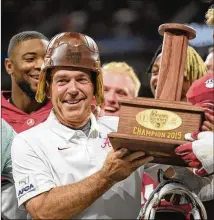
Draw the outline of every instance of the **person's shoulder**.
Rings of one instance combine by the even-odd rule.
[[[99,117],[97,121],[98,125],[101,126],[102,126],[110,130],[111,131],[117,131],[119,121],[119,117],[113,116],[102,116],[104,117]]]
[[[13,139],[16,134],[16,133],[12,127],[2,118],[1,120],[2,122],[2,128],[1,133],[2,131],[2,137],[5,137],[2,140],[2,145],[4,146],[8,146],[8,145]]]

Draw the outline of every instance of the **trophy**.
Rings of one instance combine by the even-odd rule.
[[[201,107],[192,105],[188,103],[180,101],[182,91],[188,44],[188,40],[194,39],[196,35],[195,30],[183,24],[169,23],[171,24],[164,24],[159,27],[159,34],[163,36],[163,45],[161,63],[157,88],[155,99],[147,98],[121,99],[120,118],[117,132],[113,132],[108,135],[113,148],[115,149],[126,148],[132,151],[143,151],[148,155],[154,156],[154,163],[173,165],[182,166],[186,166],[185,162],[178,157],[174,152],[175,148],[179,145],[186,143],[183,135],[199,130],[204,119],[204,112]]]

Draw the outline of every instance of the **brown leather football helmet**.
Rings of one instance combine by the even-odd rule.
[[[41,102],[45,99],[46,93],[45,94],[46,88],[47,70],[56,67],[74,67],[83,69],[87,70],[91,70],[92,74],[96,74],[96,82],[94,86],[95,90],[95,97],[98,105],[101,106],[104,102],[103,85],[103,81],[101,71],[101,67],[99,53],[97,45],[93,39],[88,36],[79,33],[65,32],[66,33],[61,33],[52,38],[48,46],[45,57],[43,67],[42,65],[41,71],[40,78],[37,89],[36,98],[37,102]]]

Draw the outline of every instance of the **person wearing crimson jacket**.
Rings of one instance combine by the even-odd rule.
[[[12,126],[15,131],[19,133],[28,129],[46,120],[46,119],[50,112],[52,105],[47,99],[42,103],[36,103],[35,97],[37,86],[40,74],[40,70],[43,63],[44,58],[46,49],[48,44],[48,39],[42,34],[38,32],[32,31],[25,31],[17,34],[12,37],[9,43],[8,50],[8,58],[5,59],[5,68],[8,73],[11,77],[12,85],[11,91],[2,91],[2,118],[6,121]]]
[[[197,191],[200,198],[203,202],[206,209],[208,215],[208,219],[213,219],[214,191],[214,174],[213,176],[214,168],[214,156],[213,152],[214,144],[214,94],[214,73],[209,73],[200,79],[194,82],[187,94],[187,98],[192,104],[199,105],[205,110],[205,114],[206,120],[202,126],[203,132],[196,132],[192,134],[186,134],[185,138],[191,142],[180,146],[176,148],[175,152],[189,165],[187,166],[194,168],[195,175],[187,170],[180,170],[183,168],[174,168],[175,174],[174,173],[175,178],[183,178],[186,174],[186,181]],[[183,176],[179,175],[182,171]]]
[[[195,81],[192,85],[187,93],[187,100],[194,105],[199,105],[204,109],[205,113],[205,121],[203,124],[201,130],[204,132],[196,132],[192,134],[187,134],[186,139],[194,142],[185,144],[180,146],[175,150],[176,154],[180,155],[183,160],[186,161],[189,166],[197,169],[196,173],[201,176],[208,175],[212,176],[214,169],[214,161],[213,148],[214,142],[213,138],[214,134],[214,77],[214,70],[210,70],[208,74]],[[214,26],[214,4],[208,10],[205,16],[207,20],[206,21],[207,25]],[[213,182],[212,184],[211,190],[213,190]],[[210,192],[209,188],[206,192]],[[213,33],[213,39],[214,37],[214,31]]]
[[[214,73],[209,73],[198,80],[195,81],[188,91],[187,96],[188,101],[194,105],[198,105],[202,107],[205,112],[205,116],[206,120],[204,121],[201,130],[204,132],[196,132],[191,135],[189,134],[186,135],[186,139],[194,143],[188,143],[181,146],[176,149],[176,153],[181,156],[182,159],[186,161],[189,166],[197,169],[196,172],[197,174],[202,176],[213,173],[214,169],[213,159],[213,147],[214,143],[213,139],[214,123]]]
[[[213,211],[214,199],[214,173],[214,156],[213,152],[214,144],[214,70],[210,69],[207,75],[194,82],[190,88],[187,94],[187,100],[194,105],[199,105],[204,109],[205,113],[205,120],[201,128],[202,132],[195,132],[192,134],[186,134],[185,138],[191,142],[180,146],[175,149],[175,153],[181,157],[188,165],[190,167],[194,168],[195,175],[187,170],[183,170],[183,168],[174,168],[174,178],[181,178],[185,181],[197,192],[205,207],[208,215],[208,219],[213,219],[214,217]],[[212,7],[206,12],[207,24],[213,26],[214,26],[214,8]]]
[[[193,83],[189,90],[187,94],[187,98],[189,102],[190,102],[194,105],[198,105],[202,107],[205,111],[205,116],[206,120],[202,126],[202,132],[196,132],[192,135],[188,134],[186,135],[186,139],[193,142],[192,143],[188,143],[180,146],[175,150],[176,154],[180,155],[183,160],[191,167],[196,168],[196,174],[203,176],[208,175],[213,178],[214,166],[214,157],[213,153],[214,137],[214,92],[214,69],[206,75]],[[214,4],[206,13],[207,24],[214,27]],[[211,182],[211,187],[203,187],[206,196],[209,192],[213,189],[214,181]],[[213,191],[208,197],[212,195],[213,198]]]

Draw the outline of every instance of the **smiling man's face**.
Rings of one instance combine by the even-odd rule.
[[[90,117],[91,111],[91,105],[93,96],[94,88],[91,79],[91,75],[90,71],[73,70],[70,68],[54,68],[51,72],[52,76],[52,80],[50,90],[50,94],[49,95],[53,104],[54,109],[57,119],[64,125],[78,128],[86,124]]]
[[[18,85],[23,92],[30,97],[30,98],[35,99],[35,95],[37,88],[37,86],[39,79],[41,67],[44,61],[45,52],[48,44],[48,41],[39,39],[31,39],[20,43],[13,49],[12,56],[6,60],[6,62],[5,66],[7,70],[7,72],[11,75],[12,83],[12,84],[17,85]]]
[[[119,99],[125,97],[129,98],[133,98],[135,97],[135,93],[134,84],[131,78],[127,75],[112,71],[104,71],[103,73],[104,93],[105,105],[104,107],[105,115],[110,116],[119,116],[120,105],[119,104]]]

